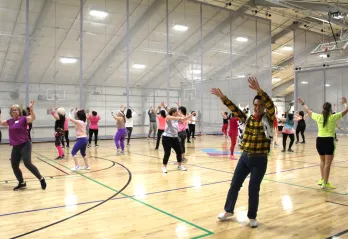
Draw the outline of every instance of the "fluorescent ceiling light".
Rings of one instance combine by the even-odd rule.
[[[91,10],[89,13],[90,15],[95,17],[99,17],[103,18],[101,17],[105,17],[109,14],[107,12],[103,11],[95,10]]]
[[[330,87],[330,85],[329,84],[325,84],[326,87]]]
[[[307,81],[303,81],[300,83],[304,84],[308,84],[308,82]]]
[[[173,29],[179,31],[183,32],[188,30],[188,26],[182,25],[174,25]]]
[[[61,63],[66,64],[73,64],[77,62],[77,59],[75,58],[65,57],[61,57],[60,60]]]
[[[242,37],[237,37],[236,40],[240,42],[247,42],[248,40],[248,38]]]
[[[282,49],[286,51],[290,51],[294,49],[293,48],[289,46],[284,46]]]
[[[144,69],[146,66],[142,64],[135,64],[134,63],[133,68],[138,69]]]
[[[235,77],[240,78],[244,78],[246,76],[244,75],[238,75]]]
[[[200,74],[201,72],[201,70],[197,69],[193,70],[192,69],[193,74]]]
[[[282,78],[276,77],[274,78],[272,78],[272,82],[279,82],[281,79]]]
[[[326,54],[322,54],[318,56],[322,58],[327,58],[327,55]]]

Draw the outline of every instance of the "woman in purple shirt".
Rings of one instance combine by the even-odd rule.
[[[23,176],[21,171],[19,167],[21,159],[23,159],[24,164],[26,168],[40,180],[42,190],[45,190],[47,186],[44,177],[40,173],[37,168],[33,165],[31,161],[31,157],[32,145],[28,136],[27,128],[28,124],[32,123],[36,118],[34,111],[33,112],[34,101],[32,101],[29,106],[30,110],[30,116],[21,116],[21,110],[19,105],[12,105],[10,109],[10,114],[12,118],[6,121],[2,120],[1,113],[0,114],[0,125],[9,127],[9,135],[10,143],[13,147],[11,155],[11,163],[13,171],[19,183],[14,189],[15,191],[26,187],[26,182],[24,182]]]

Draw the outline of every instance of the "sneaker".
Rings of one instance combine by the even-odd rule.
[[[183,171],[187,171],[187,170],[183,165],[179,165],[181,166],[178,166],[178,170]]]
[[[155,148],[155,150],[158,150],[158,148]]]
[[[71,168],[72,171],[76,171],[81,169],[80,166],[73,166],[75,167]]]
[[[90,167],[89,166],[85,166],[80,168],[83,170],[90,170]]]
[[[284,149],[280,152],[286,152],[286,150]]]
[[[167,168],[166,167],[162,167],[162,171],[163,173],[167,173]]]
[[[251,228],[255,228],[258,227],[258,221],[255,219],[250,219],[249,225]]]
[[[234,155],[230,155],[230,159],[233,160],[237,160],[237,159]]]
[[[97,145],[96,143],[95,147],[99,147],[98,143]]]
[[[228,219],[234,215],[233,213],[223,212],[218,215],[218,219],[221,221],[227,220]]]
[[[299,141],[298,141],[294,144],[299,144]]]
[[[19,183],[18,186],[17,186],[12,190],[17,191],[21,189],[25,189],[26,187],[26,182],[22,183]]]
[[[191,141],[187,141],[187,143],[191,143]]]
[[[302,144],[306,144],[306,142],[304,141],[302,142],[300,143]]]
[[[62,146],[62,149],[65,149],[65,146]]]
[[[288,152],[295,152],[291,149],[288,149]]]
[[[117,150],[117,152],[116,156],[118,156],[122,155],[121,152],[121,150]]]
[[[89,144],[88,143],[87,148],[90,148],[92,146]]]
[[[185,163],[189,162],[188,161],[188,159],[187,158],[183,158],[182,162]]]
[[[126,152],[122,151],[121,150],[120,155],[125,155],[125,153]]]
[[[69,148],[69,145],[65,146],[68,148]]]
[[[127,147],[131,146],[129,145],[131,144],[127,144]]]
[[[325,180],[321,179],[320,180],[319,179],[317,183],[320,187],[324,182],[324,181]]]
[[[56,160],[60,160],[64,158],[60,156],[59,156],[56,158],[54,159]]]
[[[42,179],[40,181],[41,186],[42,190],[45,190],[47,186],[46,182],[44,177],[42,177]]]
[[[336,187],[334,186],[329,182],[325,184],[323,181],[323,184],[321,186],[322,189],[336,189]]]

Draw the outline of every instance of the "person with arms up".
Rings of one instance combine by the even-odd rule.
[[[20,161],[23,160],[25,166],[40,182],[42,190],[45,190],[47,185],[44,177],[40,173],[36,166],[32,164],[31,158],[32,148],[32,144],[30,140],[28,135],[27,128],[28,124],[33,122],[36,118],[34,111],[34,101],[31,101],[29,108],[30,112],[30,116],[21,116],[21,110],[19,105],[11,105],[10,111],[11,119],[6,121],[2,119],[0,112],[0,123],[2,126],[9,127],[9,135],[10,145],[13,146],[11,156],[11,163],[13,171],[18,181],[18,185],[13,190],[15,191],[26,188],[26,183],[23,178],[22,172],[19,167],[20,165]]]
[[[152,132],[153,132],[153,137],[155,140],[155,135],[157,131],[157,127],[156,114],[155,110],[151,106],[148,112],[149,118],[149,131],[147,139],[149,140]]]
[[[248,80],[250,88],[258,93],[253,100],[254,110],[254,114],[247,118],[246,114],[233,103],[222,93],[220,89],[214,88],[211,91],[212,94],[218,96],[221,100],[232,112],[233,116],[239,118],[239,120],[246,123],[241,148],[243,152],[239,160],[235,170],[225,204],[224,211],[218,215],[219,220],[223,221],[233,216],[238,194],[246,177],[250,174],[249,189],[249,206],[247,215],[250,220],[249,226],[253,228],[258,226],[258,221],[256,220],[259,203],[259,197],[260,185],[267,169],[268,157],[270,150],[272,134],[268,130],[272,127],[275,116],[275,112],[274,105],[271,99],[261,88],[256,78],[250,77]]]
[[[320,168],[321,178],[318,182],[322,189],[333,189],[337,188],[329,182],[329,178],[331,166],[334,157],[335,147],[335,132],[336,124],[342,117],[346,115],[348,111],[347,100],[345,97],[342,97],[342,103],[345,107],[344,111],[334,114],[332,112],[332,105],[328,102],[324,103],[322,113],[318,114],[311,111],[306,105],[304,101],[300,98],[298,98],[298,103],[301,104],[307,113],[313,120],[317,122],[318,130],[318,135],[316,141],[316,146],[318,153],[320,157]]]

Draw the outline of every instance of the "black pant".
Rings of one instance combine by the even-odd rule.
[[[302,135],[303,142],[305,142],[305,138],[304,134],[306,127],[297,127],[296,130],[296,134],[297,142],[299,142],[299,134],[301,131],[301,137]]]
[[[64,139],[63,135],[64,133],[62,129],[58,128],[56,131],[55,136],[55,146],[61,146],[63,144],[64,146],[64,141],[63,137]]]
[[[91,144],[92,138],[94,133],[94,137],[95,145],[97,145],[98,137],[98,131],[100,130],[96,129],[89,129],[89,144]]]
[[[69,138],[69,130],[65,130],[67,131],[64,131],[64,136],[62,138],[62,144],[64,148],[65,146],[65,142],[66,140],[67,146],[68,148],[69,146],[70,141]],[[65,137],[65,141],[64,140]]]
[[[235,170],[227,197],[224,210],[229,213],[233,213],[240,189],[247,176],[248,176],[250,172],[249,190],[248,215],[248,219],[256,219],[258,210],[260,185],[265,174],[267,167],[267,161],[268,163],[267,155],[263,156],[259,156],[251,157],[247,153],[243,153],[239,160]]]
[[[13,171],[19,183],[23,183],[24,181],[22,173],[19,167],[21,159],[23,159],[24,164],[27,169],[37,178],[40,180],[42,177],[38,169],[32,164],[31,160],[31,156],[32,146],[31,142],[27,142],[25,143],[20,145],[14,146],[13,147],[11,155],[11,163]]]
[[[162,136],[162,143],[164,150],[163,164],[166,165],[167,165],[171,154],[171,148],[173,148],[176,153],[177,161],[177,162],[181,163],[182,161],[182,155],[180,143],[178,137],[170,137]]]
[[[2,140],[2,133],[0,129],[0,144]]]
[[[126,127],[126,128],[128,132],[127,144],[129,144],[132,132],[133,128],[134,127]]]
[[[182,154],[183,153],[185,153],[186,152],[185,147],[185,143],[187,134],[186,131],[181,131],[179,132],[178,133],[180,144]]]
[[[165,130],[158,129],[157,136],[156,149],[158,149],[160,142],[161,137],[164,131]]]
[[[29,124],[28,125],[29,129],[27,130],[28,134],[29,140],[32,141],[31,137],[32,123],[31,123]]]
[[[283,148],[285,151],[286,147],[286,141],[288,136],[289,136],[291,141],[290,142],[289,149],[291,149],[293,145],[294,141],[294,134],[290,134],[282,133],[283,135]]]
[[[189,130],[188,141],[190,141],[190,140],[191,134],[193,139],[195,136],[195,124],[189,124]]]

